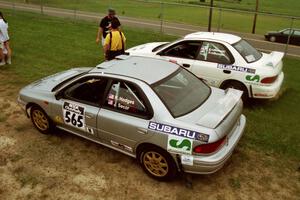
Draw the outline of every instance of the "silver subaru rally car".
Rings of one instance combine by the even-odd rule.
[[[242,112],[243,105],[241,99],[242,92],[233,89],[223,90],[209,87],[190,72],[171,62],[151,58],[132,56],[122,56],[115,60],[103,63],[94,68],[76,68],[53,75],[37,81],[27,86],[21,90],[18,99],[19,103],[38,130],[43,133],[48,133],[55,127],[65,130],[74,134],[116,150],[133,157],[137,158],[141,166],[148,175],[159,180],[167,180],[175,177],[178,171],[201,174],[213,173],[222,167],[233,151],[244,131],[246,120]]]

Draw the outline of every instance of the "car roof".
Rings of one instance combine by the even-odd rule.
[[[159,81],[165,78],[173,73],[181,67],[179,65],[163,59],[152,58],[148,57],[138,56],[132,56],[122,55],[116,59],[109,61],[104,62],[98,65],[89,72],[92,73],[98,73],[113,74],[115,75],[129,77],[141,80],[145,82],[150,85]]]
[[[184,37],[186,39],[203,39],[216,40],[225,42],[231,44],[233,44],[241,40],[241,37],[231,34],[226,33],[212,32],[197,32],[189,34]]]

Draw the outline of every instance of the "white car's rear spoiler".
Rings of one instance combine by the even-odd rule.
[[[266,64],[266,66],[276,67],[282,60],[283,56],[284,58],[284,54],[283,52],[273,51],[269,54],[270,56],[270,58]]]

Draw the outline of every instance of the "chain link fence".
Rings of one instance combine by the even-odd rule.
[[[124,21],[130,22],[134,20],[139,22],[141,26],[146,26],[153,23],[152,29],[154,27],[161,32],[177,35],[182,35],[187,32],[200,31],[207,31],[209,22],[209,12],[212,8],[212,13],[211,31],[234,33],[243,37],[250,37],[256,39],[264,39],[264,34],[270,31],[276,31],[288,28],[300,28],[300,17],[296,16],[292,16],[249,11],[217,7],[213,7],[190,4],[176,3],[161,1],[139,0],[103,0],[99,1],[93,0],[8,0],[2,2],[9,3],[13,9],[20,8],[20,5],[24,7],[31,6],[35,6],[35,9],[39,9],[40,13],[43,14],[51,8],[57,9],[57,15],[61,11],[66,12],[68,17],[71,17],[75,20],[85,18],[89,15],[93,16],[105,15],[107,8],[112,7],[117,11],[117,15]],[[258,15],[255,26],[255,34],[251,34],[253,28],[254,14]],[[286,41],[286,45],[279,50],[287,52],[289,46]],[[56,11],[52,9],[52,12],[54,16]],[[292,33],[290,30],[289,40]]]

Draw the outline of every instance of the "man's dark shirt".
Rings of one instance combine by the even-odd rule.
[[[105,17],[104,17],[101,21],[99,25],[103,30],[103,37],[105,38],[107,34],[108,28],[108,27],[111,23],[112,19],[115,18],[119,25],[119,26],[121,25],[117,17],[110,18],[107,16]]]

